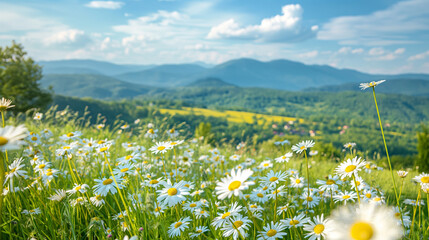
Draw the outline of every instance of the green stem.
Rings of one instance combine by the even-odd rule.
[[[2,119],[2,123],[4,129],[5,127],[5,120],[4,111],[0,111],[1,113]],[[6,149],[5,151],[5,156],[6,164],[8,164],[8,154]],[[1,191],[0,194],[2,194]]]
[[[355,186],[356,191],[357,193],[359,205],[361,203],[360,196],[360,195],[357,184],[354,172],[352,175]]]
[[[2,218],[3,214],[2,210],[3,198],[3,186],[5,173],[4,166],[4,160],[3,155],[0,151],[0,226],[2,226],[3,222]],[[0,237],[2,231],[0,229]]]
[[[307,187],[308,193],[307,197],[310,197],[310,192],[309,181],[310,183],[309,170],[308,159],[307,157],[306,150],[304,150],[304,153],[306,161],[306,164],[307,168],[306,166],[307,172],[306,170],[307,174]],[[306,200],[307,206],[307,212],[309,208],[308,204],[308,200]]]
[[[384,133],[378,107],[375,93],[375,89],[376,88],[372,87],[374,99],[375,104],[379,121],[379,123],[381,131],[384,144],[388,162],[391,174],[391,176],[395,193],[396,202],[399,209],[399,200],[397,190],[396,183],[394,179],[394,175],[393,172],[389,155]]]

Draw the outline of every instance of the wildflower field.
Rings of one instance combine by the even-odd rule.
[[[242,142],[238,146],[225,144],[217,146],[207,145],[204,138],[192,138],[182,132],[179,126],[166,126],[161,122],[137,122],[108,126],[100,122],[94,125],[84,119],[76,119],[72,113],[64,111],[51,111],[29,115],[12,116],[8,111],[18,103],[2,99],[0,106],[3,122],[0,131],[0,212],[0,239],[260,239],[264,240],[285,239],[389,240],[398,239],[429,239],[429,174],[379,167],[379,162],[365,157],[354,148],[358,142],[344,143],[344,153],[340,162],[336,163],[313,149],[318,143],[310,138],[291,143],[286,138],[261,149],[255,149]],[[380,144],[384,144],[389,167],[388,143],[381,128]],[[375,97],[375,87],[380,81],[362,84],[362,89],[371,88]],[[378,115],[381,126],[382,116]]]

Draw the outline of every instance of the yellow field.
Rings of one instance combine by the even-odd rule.
[[[179,114],[180,115],[196,115],[209,117],[213,117],[226,118],[229,122],[254,124],[255,122],[260,125],[265,125],[277,122],[296,121],[303,122],[303,119],[291,118],[293,117],[275,116],[248,112],[232,111],[219,111],[201,108],[195,108],[185,107],[181,109],[165,109],[163,108],[158,110],[163,114],[167,113],[171,115]]]

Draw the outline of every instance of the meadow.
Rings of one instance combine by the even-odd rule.
[[[390,163],[381,163],[379,159],[371,159],[356,147],[360,142],[344,142],[340,160],[336,161],[315,150],[319,142],[308,137],[291,140],[286,138],[269,141],[257,148],[249,143],[208,143],[207,139],[191,137],[181,123],[167,125],[165,119],[146,122],[138,119],[131,123],[119,122],[107,126],[101,117],[96,123],[71,111],[51,109],[46,112],[12,116],[8,111],[12,104],[3,99],[0,108],[4,125],[0,132],[0,174],[1,178],[0,219],[1,239],[263,239],[267,240],[282,239],[349,239],[358,240],[429,239],[429,174],[403,169],[390,169]],[[239,112],[205,112],[201,109],[187,109],[182,113],[197,112],[204,114],[226,114],[237,119]],[[239,121],[267,117],[254,114],[245,116]],[[385,136],[380,134],[379,141],[383,142]],[[372,83],[372,89],[379,83]]]

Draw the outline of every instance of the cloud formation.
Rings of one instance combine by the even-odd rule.
[[[95,8],[112,9],[112,10],[121,8],[124,4],[123,2],[109,1],[92,1],[85,5],[86,7]]]
[[[425,58],[429,56],[429,49],[428,51],[418,54],[411,56],[408,58],[408,61],[412,61],[425,59]]]
[[[369,15],[351,16],[343,16],[334,18],[322,26],[321,30],[317,33],[317,38],[323,40],[337,40],[341,44],[348,45],[353,44],[378,46],[405,43],[414,43],[424,41],[424,39],[417,38],[415,33],[423,31],[429,31],[429,10],[427,0],[408,0],[396,4],[384,10],[377,11]]]
[[[208,39],[249,39],[266,42],[298,42],[313,37],[318,30],[318,26],[306,27],[302,26],[302,18],[303,8],[298,4],[293,4],[289,5],[282,6],[282,14],[269,18],[263,19],[259,25],[251,25],[243,27],[232,18],[216,26],[212,27],[207,36]]]

